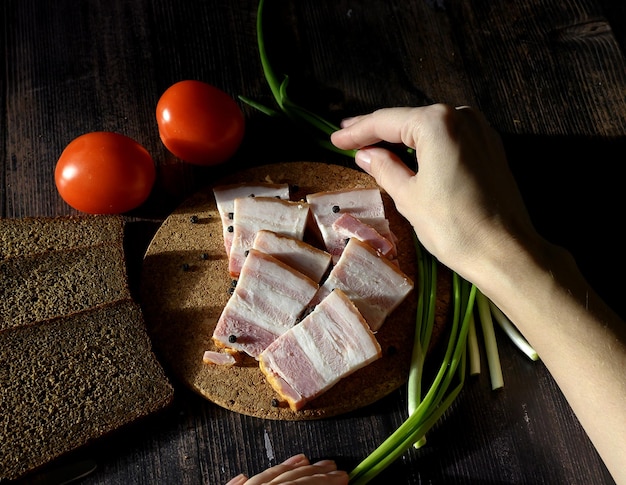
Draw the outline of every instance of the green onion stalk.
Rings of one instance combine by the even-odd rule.
[[[489,306],[492,314],[498,324],[513,343],[515,345],[530,359],[534,361],[539,360],[539,356],[535,350],[521,334],[508,318],[493,302],[489,301]]]
[[[437,263],[434,257],[425,251],[415,236],[414,237],[418,265],[417,286],[419,290],[417,305],[415,335],[407,388],[408,402],[408,413],[409,417],[416,410],[420,403],[425,360],[428,350],[434,324],[437,283]],[[413,445],[420,447],[424,445],[426,441],[424,436]]]
[[[489,301],[480,291],[476,297],[476,302],[482,329],[492,389],[492,390],[503,388],[504,384],[499,354]]]
[[[416,443],[419,443],[452,404],[460,392],[465,382],[466,366],[466,341],[477,288],[461,278],[453,272],[453,316],[450,331],[450,335],[443,360],[428,390],[408,419],[374,451],[352,470],[350,478],[352,484],[359,485],[367,483],[380,473]],[[418,316],[417,330],[421,330],[421,320]]]
[[[366,484],[412,447],[420,447],[426,443],[426,434],[450,407],[462,390],[465,380],[468,358],[472,375],[480,371],[474,316],[475,302],[478,309],[483,334],[487,334],[487,351],[492,379],[496,376],[494,387],[503,386],[491,315],[512,341],[533,360],[537,360],[537,355],[502,312],[484,297],[476,287],[453,272],[452,277],[452,300],[453,314],[443,359],[431,382],[426,387],[425,376],[426,359],[430,346],[435,317],[438,261],[426,251],[416,237],[414,241],[418,264],[417,287],[419,292],[417,305],[414,344],[407,385],[408,417],[395,432],[350,472],[351,485]],[[271,117],[284,117],[306,129],[318,145],[331,151],[353,158],[357,150],[343,150],[336,147],[330,142],[330,137],[339,127],[289,99],[288,93],[289,77],[279,78],[269,61],[265,46],[263,26],[263,14],[264,0],[259,0],[256,23],[258,48],[264,74],[278,108],[271,108],[244,96],[238,96],[241,101]]]
[[[266,106],[244,96],[239,96],[240,100],[254,108],[272,117],[286,116],[290,120],[312,131],[314,141],[323,148],[353,158],[356,151],[339,149],[331,143],[329,138],[331,134],[339,129],[339,127],[320,116],[295,103],[289,99],[287,89],[289,82],[289,77],[285,75],[281,81],[269,61],[265,46],[263,24],[263,14],[264,0],[260,0],[258,5],[256,26],[258,47],[263,71],[273,96],[278,106],[278,110]]]
[[[481,371],[480,356],[478,343],[478,339],[476,330],[476,326],[474,317],[472,315],[469,325],[468,340],[468,344],[469,372],[471,376],[479,375]]]

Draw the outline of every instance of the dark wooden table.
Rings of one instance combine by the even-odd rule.
[[[611,0],[416,0],[266,0],[268,47],[277,70],[291,75],[292,98],[332,120],[386,106],[443,103],[477,105],[503,136],[512,166],[538,228],[550,239],[571,249],[586,275],[613,307],[626,316],[624,272],[624,165],[626,150],[626,6]],[[88,131],[111,130],[131,136],[148,148],[158,165],[159,179],[151,199],[128,216],[130,273],[135,285],[144,249],[161,221],[186,197],[226,172],[252,164],[298,160],[347,161],[317,148],[291,125],[245,107],[248,134],[240,151],[230,163],[216,168],[191,167],[169,156],[158,138],[154,112],[159,95],[171,84],[182,79],[204,79],[235,96],[242,94],[270,104],[272,99],[261,70],[255,39],[256,0],[3,0],[0,5],[0,65],[0,148],[0,217],[50,216],[76,213],[57,196],[52,173],[59,154],[71,139]],[[335,458],[343,469],[352,469],[405,419],[405,394],[403,388],[370,407],[338,418],[309,422],[275,422],[238,415],[217,407],[179,385],[172,409],[103,440],[68,458],[93,457],[99,466],[84,484],[221,484],[240,472],[254,474],[302,450],[313,459]],[[431,434],[423,450],[410,450],[381,476],[377,483],[610,484],[612,480],[558,388],[542,364],[529,362],[499,334],[505,389],[492,393],[486,373],[468,382],[460,397]]]

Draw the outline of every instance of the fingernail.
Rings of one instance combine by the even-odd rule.
[[[304,454],[299,454],[291,457],[287,459],[282,463],[284,464],[291,465],[295,465],[303,462],[308,460]]]
[[[343,118],[345,119],[341,120],[340,125],[341,128],[344,128],[351,125],[355,118],[353,117],[349,117],[347,118]]]
[[[368,150],[363,149],[357,151],[355,155],[355,161],[358,166],[364,170],[369,173],[371,165],[371,155]]]
[[[330,466],[334,466],[335,464],[336,463],[332,460],[321,460],[313,464],[314,466],[323,467]]]

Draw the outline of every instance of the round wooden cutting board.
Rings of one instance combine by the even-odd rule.
[[[156,349],[174,375],[192,389],[216,404],[233,411],[261,418],[285,420],[304,420],[330,417],[358,409],[379,400],[406,382],[412,349],[417,301],[417,291],[413,291],[389,317],[377,335],[383,351],[382,359],[356,372],[296,413],[285,406],[276,406],[276,394],[266,381],[256,362],[250,358],[233,367],[205,364],[202,359],[205,350],[216,350],[210,336],[229,297],[228,290],[231,284],[223,241],[221,221],[210,186],[189,198],[166,219],[155,235],[146,252],[141,275],[141,300],[147,324]],[[218,185],[234,183],[289,183],[292,187],[292,200],[299,200],[314,192],[376,186],[375,180],[365,173],[341,166],[312,162],[295,162],[262,166],[246,170],[220,180]],[[416,281],[416,257],[411,226],[396,211],[390,198],[383,192],[383,199],[392,230],[398,237],[398,258],[401,269],[412,279]]]

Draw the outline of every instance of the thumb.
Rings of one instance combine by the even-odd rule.
[[[357,165],[374,178],[379,186],[388,193],[397,204],[402,198],[402,194],[406,193],[407,187],[415,173],[406,166],[399,157],[384,148],[372,147],[368,147],[357,151],[355,155],[355,161]]]

